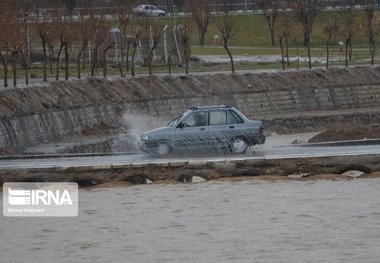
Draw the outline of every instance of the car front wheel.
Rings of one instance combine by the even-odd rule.
[[[155,151],[155,153],[159,156],[164,156],[168,154],[169,154],[170,150],[169,146],[167,145],[169,144],[164,143],[160,143],[156,146]]]
[[[232,152],[236,154],[244,154],[248,148],[248,145],[245,139],[243,138],[237,137],[232,140],[231,147]]]

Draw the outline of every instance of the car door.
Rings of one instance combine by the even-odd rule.
[[[239,129],[238,125],[236,121],[228,110],[222,109],[218,109],[214,110],[210,110],[209,123],[209,130],[210,138],[212,139],[213,143],[218,145],[222,147],[224,146],[228,146],[228,144],[231,140],[233,138],[239,134]]]
[[[154,16],[158,16],[158,8],[155,6],[151,6],[151,15]]]
[[[177,126],[175,133],[175,143],[177,147],[197,148],[200,147],[207,147],[206,142],[207,144],[208,136],[207,134],[208,130],[208,110],[204,110],[202,111],[197,111],[193,112],[183,119]]]

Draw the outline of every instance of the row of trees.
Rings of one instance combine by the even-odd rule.
[[[47,80],[49,74],[55,74],[56,79],[60,79],[60,68],[64,68],[65,79],[69,79],[70,73],[69,68],[70,56],[75,56],[77,78],[81,78],[81,71],[89,67],[93,77],[97,68],[103,67],[103,76],[107,77],[107,52],[115,46],[117,42],[115,37],[116,29],[112,27],[112,22],[106,20],[104,16],[95,15],[93,11],[93,0],[83,0],[86,10],[85,15],[79,15],[73,16],[72,7],[72,0],[61,1],[39,0],[35,16],[29,18],[18,1],[2,0],[0,4],[0,26],[3,30],[0,36],[0,58],[3,64],[4,76],[4,85],[8,86],[9,65],[13,73],[13,86],[17,85],[17,61],[25,71],[26,84],[28,84],[29,55],[30,49],[29,31],[35,30],[41,43],[43,80]],[[185,9],[189,15],[180,19],[172,26],[174,34],[168,39],[164,32],[161,20],[144,17],[134,17],[132,10],[139,1],[133,0],[114,0],[117,12],[120,31],[120,37],[121,63],[116,63],[123,77],[127,70],[134,77],[136,58],[137,54],[143,57],[142,62],[149,70],[152,75],[152,63],[156,49],[163,39],[168,51],[165,58],[170,74],[173,60],[184,62],[186,74],[188,74],[189,60],[191,54],[190,41],[197,27],[198,38],[200,47],[205,44],[205,38],[212,18],[223,40],[223,45],[231,61],[231,71],[235,72],[233,57],[229,47],[229,40],[239,31],[238,23],[239,15],[229,15],[227,6],[221,5],[222,9],[217,15],[212,15],[216,4],[211,1],[195,0],[187,0]],[[291,0],[287,2],[279,0],[259,0],[257,1],[267,22],[272,46],[276,45],[277,39],[281,49],[282,59],[282,67],[289,63],[288,46],[296,24],[300,24],[303,32],[304,45],[307,49],[310,69],[311,65],[310,43],[314,23],[321,13],[325,0]],[[346,67],[352,55],[352,42],[356,12],[351,4],[349,0],[339,12],[329,12],[324,25],[326,40],[327,68],[329,64],[329,47],[331,40],[338,36],[344,36],[345,40]],[[365,4],[366,29],[371,55],[371,63],[374,64],[375,46],[375,40],[377,25],[375,18],[375,6],[372,0],[364,0]]]
[[[263,14],[267,22],[271,37],[271,45],[275,46],[275,24],[279,27],[278,33],[280,45],[283,57],[283,69],[285,64],[284,55],[288,58],[288,43],[295,22],[301,23],[304,39],[304,46],[307,47],[309,62],[309,68],[311,68],[310,48],[311,38],[314,23],[318,18],[326,2],[322,0],[291,0],[287,6],[284,6],[283,1],[277,0],[271,1],[263,0],[259,0],[258,4],[263,11]],[[353,4],[354,2],[350,0],[342,0],[342,7],[337,11],[332,11],[328,12],[327,18],[324,22],[324,31],[327,37],[326,42],[326,67],[329,67],[329,47],[332,40],[341,35],[345,40],[345,63],[348,67],[348,61],[352,59],[352,41],[355,30],[356,17],[358,13]],[[363,5],[365,21],[363,23],[366,27],[364,31],[367,37],[371,56],[371,64],[374,65],[375,49],[375,41],[379,21],[375,20],[375,13],[377,5],[376,1],[370,0],[363,0]],[[284,52],[284,43],[286,47],[286,52]],[[276,22],[279,17],[279,23]],[[288,9],[290,6],[291,10]]]
[[[116,45],[115,33],[119,33],[119,29],[112,27],[113,22],[106,19],[106,15],[100,16],[95,14],[92,0],[86,0],[85,15],[73,16],[72,1],[65,1],[59,0],[53,1],[45,0],[44,4],[38,1],[34,17],[28,17],[22,10],[20,1],[4,0],[0,3],[0,28],[6,29],[0,36],[0,53],[4,71],[4,86],[8,86],[8,72],[10,63],[13,75],[13,86],[17,85],[17,62],[22,58],[22,66],[25,71],[26,85],[29,81],[28,69],[30,61],[28,61],[30,49],[29,32],[31,28],[36,32],[40,40],[43,57],[42,62],[43,78],[46,82],[49,74],[54,74],[57,81],[60,77],[60,68],[64,67],[64,78],[68,80],[70,73],[69,69],[70,57],[75,52],[77,77],[81,79],[81,73],[87,66],[91,66],[91,76],[95,76],[95,71],[99,66],[103,66],[103,76],[107,77],[107,64],[106,53]],[[138,52],[143,58],[143,66],[149,67],[149,74],[152,74],[152,63],[155,51],[163,35],[163,26],[160,20],[142,16],[136,17],[132,10],[138,2],[134,0],[114,0],[117,10],[118,21],[120,27],[122,62],[126,59],[126,70],[135,76],[135,59]],[[194,23],[199,27],[201,45],[204,45],[204,40],[211,14],[210,6],[207,2],[199,0],[188,0],[187,9],[193,16],[182,18],[178,23],[175,39],[169,42],[168,64],[170,72],[172,58],[177,56],[185,63],[187,75],[191,52],[190,45],[190,37],[193,33]],[[122,65],[118,63],[120,74],[125,75]],[[89,61],[86,61],[86,52],[91,54]]]

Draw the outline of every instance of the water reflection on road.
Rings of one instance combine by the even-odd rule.
[[[373,179],[296,181],[273,181],[250,180],[236,181],[227,180],[188,184],[155,184],[123,187],[80,189],[80,215],[76,218],[1,218],[0,261],[9,262],[189,262],[367,262],[377,262],[380,257],[378,246],[380,239],[380,178]]]

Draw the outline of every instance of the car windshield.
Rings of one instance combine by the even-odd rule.
[[[184,113],[178,116],[167,124],[166,126],[168,126],[172,127],[174,125],[183,117]]]

